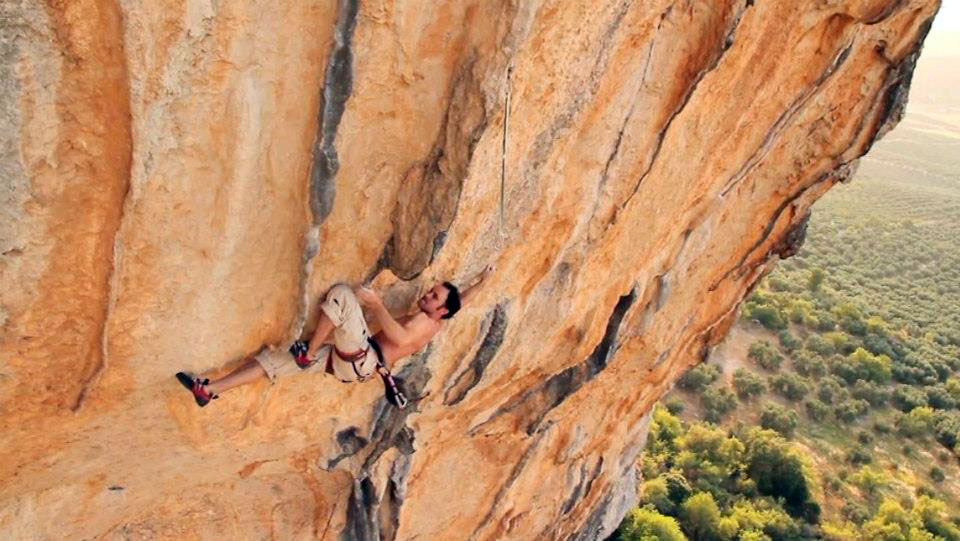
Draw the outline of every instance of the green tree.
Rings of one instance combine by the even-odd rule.
[[[913,409],[907,414],[900,417],[897,421],[896,425],[901,435],[913,438],[925,435],[931,432],[936,421],[936,417],[933,408],[922,406]]]
[[[791,437],[799,421],[799,418],[796,412],[773,403],[765,406],[761,413],[760,419],[760,423],[763,428],[774,430],[784,436]]]
[[[671,515],[676,513],[676,505],[670,498],[669,488],[666,479],[662,477],[658,477],[645,481],[642,486],[642,502],[652,505],[657,511],[666,515]]]
[[[737,404],[737,400],[735,395],[729,388],[712,386],[706,389],[701,396],[704,405],[705,413],[705,419],[711,422],[718,423],[728,414],[736,408]]]
[[[955,450],[956,454],[960,454],[960,414],[952,412],[948,414],[941,414],[936,421],[934,428],[936,440],[946,447]]]
[[[960,541],[960,527],[946,519],[947,511],[946,504],[942,501],[926,496],[920,496],[917,500],[912,510],[912,514],[918,519],[925,529],[933,534],[941,537],[946,541]]]
[[[644,508],[639,508],[631,511],[627,516],[620,529],[620,539],[624,541],[687,541],[687,537],[682,532],[677,521],[673,517],[665,516],[652,509]]]
[[[791,449],[785,440],[774,431],[754,427],[748,431],[745,442],[747,447],[745,459],[746,472],[755,483],[760,494],[784,499],[786,510],[793,516],[802,516],[811,496],[804,463],[799,453]]]
[[[882,470],[878,468],[870,466],[865,466],[849,477],[849,481],[869,495],[875,495],[883,488],[889,485],[890,481],[890,477]]]
[[[678,382],[678,386],[687,390],[699,392],[718,379],[721,374],[720,370],[717,366],[707,363],[702,363],[687,372]]]
[[[807,284],[808,289],[812,292],[816,292],[819,291],[826,277],[826,273],[820,268],[815,268],[811,270],[809,278]]]
[[[764,305],[748,304],[744,313],[746,317],[757,321],[766,328],[772,330],[778,330],[786,328],[787,324],[785,319],[778,308],[772,305]]]
[[[795,401],[801,400],[806,396],[809,391],[809,386],[804,378],[794,373],[786,372],[788,373],[782,373],[770,378],[769,386],[771,390],[790,400]]]
[[[827,372],[826,364],[822,356],[815,352],[806,349],[803,349],[792,352],[793,359],[792,364],[797,373],[808,377],[819,378],[824,376]]]
[[[783,360],[783,356],[775,346],[766,340],[760,340],[751,344],[748,353],[748,358],[754,360],[758,365],[767,370],[778,370]]]
[[[819,422],[824,420],[829,416],[830,410],[828,405],[817,399],[814,399],[805,401],[804,405],[807,415],[810,419]]]
[[[833,375],[820,380],[817,389],[817,397],[822,401],[828,404],[838,403],[846,398],[847,392],[843,381]]]
[[[846,422],[852,422],[866,415],[869,409],[869,403],[864,400],[858,399],[850,399],[842,402],[834,408],[834,414],[838,420]]]
[[[937,537],[932,531],[928,530],[921,516],[916,511],[916,507],[911,511],[907,511],[896,501],[888,499],[883,501],[874,517],[863,525],[863,535],[868,539],[875,540],[932,541],[939,541],[950,537],[944,536]]]
[[[885,384],[890,381],[892,374],[892,360],[884,355],[877,356],[862,348],[858,348],[843,360],[832,362],[830,368],[831,372],[845,380],[849,384],[854,384],[858,379],[873,382],[879,384]]]
[[[733,386],[738,396],[742,400],[747,400],[752,397],[761,395],[767,390],[762,378],[747,369],[738,368],[733,376]]]
[[[894,390],[892,396],[892,401],[895,406],[902,411],[908,412],[918,407],[928,406],[927,395],[922,389],[907,385],[899,385]]]
[[[684,530],[692,539],[710,541],[721,539],[719,528],[720,511],[712,495],[706,492],[701,492],[691,496],[683,505],[681,512],[681,524]]]

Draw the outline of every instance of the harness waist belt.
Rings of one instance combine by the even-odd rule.
[[[367,349],[362,349],[355,352],[350,353],[346,353],[338,349],[334,346],[333,350],[340,359],[344,361],[353,363],[364,358],[369,350]]]

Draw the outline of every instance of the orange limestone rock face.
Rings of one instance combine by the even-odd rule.
[[[636,499],[635,462],[644,445],[650,409],[688,367],[703,360],[726,333],[744,296],[775,261],[797,251],[813,201],[852,173],[861,155],[901,117],[914,65],[939,4],[938,0],[838,0],[829,2],[468,0],[424,2],[338,0],[219,2],[199,0],[42,2],[14,0],[0,4],[0,449],[0,538],[595,539],[607,536]],[[317,370],[243,386],[200,410],[172,376],[182,370],[218,377],[267,344],[282,348],[314,330],[323,293],[334,284],[371,282],[398,316],[436,281],[463,282],[491,263],[497,271],[426,349],[395,365],[412,403],[401,411],[385,403],[379,382],[345,385]]]

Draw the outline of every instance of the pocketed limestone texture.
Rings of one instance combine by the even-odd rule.
[[[813,201],[852,173],[858,158],[901,117],[914,65],[939,4],[938,0],[833,0],[813,3],[764,1],[340,0],[217,2],[206,0],[9,0],[0,4],[0,448],[0,538],[598,539],[607,536],[636,499],[635,461],[644,444],[650,409],[688,367],[701,361],[725,335],[744,296],[777,259],[797,251]],[[398,310],[437,280],[463,281],[493,262],[497,270],[476,300],[453,319],[427,350],[400,363],[396,371],[409,382],[412,405],[401,412],[385,404],[378,382],[347,386],[321,375],[303,375],[233,390],[201,411],[172,377],[179,370],[223,374],[266,343],[283,346],[315,326],[318,299],[332,283],[373,281]]]

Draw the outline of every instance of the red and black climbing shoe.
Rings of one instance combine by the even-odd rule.
[[[193,393],[196,403],[201,407],[205,406],[213,399],[217,399],[219,395],[213,395],[208,391],[206,387],[209,383],[209,379],[201,379],[184,372],[178,372],[175,377],[182,385]]]
[[[303,371],[313,365],[317,361],[314,359],[310,359],[307,355],[309,347],[308,342],[301,340],[296,341],[290,346],[289,351],[294,358],[298,367]]]

